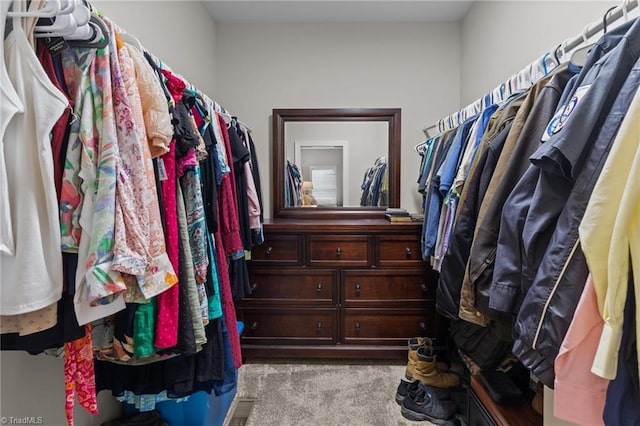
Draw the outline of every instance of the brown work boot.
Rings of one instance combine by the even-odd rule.
[[[454,374],[440,371],[437,368],[436,358],[431,347],[425,346],[421,346],[416,351],[417,360],[413,372],[413,379],[418,380],[428,386],[447,389],[460,386],[460,377]]]
[[[430,338],[424,337],[415,337],[408,340],[408,360],[406,369],[405,374],[406,379],[411,380],[415,379],[413,377],[415,369],[416,363],[418,362],[417,351],[419,347],[424,346],[429,348],[429,352],[433,351],[432,350],[432,342]],[[444,372],[448,371],[448,367],[445,363],[439,362],[436,366],[439,372]]]

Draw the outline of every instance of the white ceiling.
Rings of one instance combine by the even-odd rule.
[[[421,0],[352,0],[348,1],[326,0],[322,1],[312,0],[299,0],[279,1],[263,0],[253,1],[239,0],[209,1],[202,1],[215,23],[314,23],[337,22],[413,22],[436,21],[456,21],[462,19],[474,1],[450,0],[437,1]]]

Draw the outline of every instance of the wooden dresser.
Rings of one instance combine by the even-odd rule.
[[[435,307],[437,276],[421,258],[421,223],[390,223],[383,219],[360,219],[356,220],[289,220],[268,222],[264,227],[265,243],[254,248],[249,266],[252,295],[237,303],[238,319],[246,323],[242,338],[243,355],[247,357],[395,358],[407,358],[407,339],[414,336],[437,336],[439,331]]]

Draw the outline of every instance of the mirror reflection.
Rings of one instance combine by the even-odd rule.
[[[284,123],[284,152],[285,156],[284,173],[285,182],[284,207],[385,207],[389,205],[389,169],[388,165],[389,123],[384,121],[307,121],[294,121]]]
[[[309,108],[305,109],[273,109],[272,202],[274,219],[383,219],[386,207],[398,207],[400,203],[400,190],[401,110],[397,108]]]

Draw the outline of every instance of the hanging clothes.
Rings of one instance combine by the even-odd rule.
[[[436,304],[438,311],[452,320],[452,332],[456,346],[470,350],[469,357],[487,361],[487,350],[476,354],[470,342],[481,336],[493,342],[508,344],[521,363],[548,387],[558,383],[558,415],[574,422],[602,424],[598,417],[615,423],[623,411],[634,419],[634,407],[616,403],[606,395],[637,392],[638,358],[626,336],[636,337],[635,321],[623,320],[625,293],[633,279],[638,236],[634,235],[640,189],[633,164],[638,146],[636,109],[640,82],[640,20],[634,19],[606,33],[594,44],[582,69],[570,63],[556,69],[521,95],[515,96],[493,111],[484,111],[478,120],[489,120],[477,148],[473,147],[483,124],[474,124],[460,150],[460,138],[469,122],[425,144],[418,189],[423,195],[425,210],[424,254],[437,269],[439,255],[442,259]],[[449,188],[445,171],[458,153],[455,179]],[[586,322],[583,310],[596,306],[601,318]],[[575,395],[578,383],[589,383],[590,390]],[[579,413],[578,404],[590,407]],[[615,374],[621,367],[625,377]],[[586,367],[593,371],[579,375]],[[582,296],[581,308],[575,311]]]
[[[553,385],[553,363],[572,317],[564,313],[574,311],[588,274],[588,269],[582,250],[578,249],[578,227],[593,189],[621,122],[640,83],[640,64],[637,60],[640,53],[640,20],[636,20],[615,49],[595,63],[592,74],[597,74],[594,80],[587,74],[571,99],[581,98],[581,87],[591,86],[572,111],[563,128],[544,144],[532,158],[533,167],[540,167],[541,176],[535,192],[545,196],[533,200],[524,228],[525,235],[535,236],[526,242],[528,261],[521,272],[520,291],[526,292],[514,326],[514,352],[528,368],[532,366],[544,384]],[[496,269],[491,290],[490,306],[499,307],[508,306],[513,295],[505,285],[503,271]],[[500,255],[504,232],[508,235],[509,229],[503,228],[504,214],[496,257]],[[511,255],[505,257],[502,264],[508,272],[512,266]],[[558,288],[560,294],[549,295],[549,288]],[[505,212],[515,213],[507,200]],[[559,174],[564,177],[564,181],[550,178]],[[518,193],[515,188],[511,198]]]
[[[388,175],[388,171],[386,159],[385,157],[378,157],[374,163],[374,165],[366,170],[364,176],[361,186],[361,193],[360,206],[384,206],[388,205],[388,197],[385,183]]]
[[[16,114],[24,112],[24,107],[9,75],[5,61],[5,49],[4,45],[5,23],[5,19],[0,19],[0,32],[3,36],[0,42],[0,81],[0,99],[4,100],[0,104],[0,255],[14,255],[15,249],[11,216],[9,193],[9,189],[4,150],[5,136],[6,129],[13,118]],[[1,11],[0,16],[7,16],[8,11],[11,6],[11,1],[0,2]]]
[[[4,51],[7,72],[11,84],[3,87],[10,97],[6,99],[11,103],[11,86],[24,106],[24,112],[18,113],[18,108],[8,109],[3,99],[3,127],[3,149],[8,191],[3,193],[3,205],[0,210],[6,212],[5,200],[9,207],[9,218],[3,218],[2,228],[10,230],[15,246],[6,238],[4,242],[6,247],[0,255],[0,268],[2,275],[0,291],[3,295],[0,305],[0,315],[16,315],[38,310],[56,303],[62,296],[63,276],[57,201],[54,179],[50,132],[68,105],[65,96],[52,84],[30,46],[20,18],[14,18],[12,31],[5,40]],[[13,2],[17,11],[22,10],[23,2]],[[7,121],[12,111],[16,113]],[[29,187],[29,192],[19,189]],[[32,143],[19,143],[22,141],[32,141]]]

